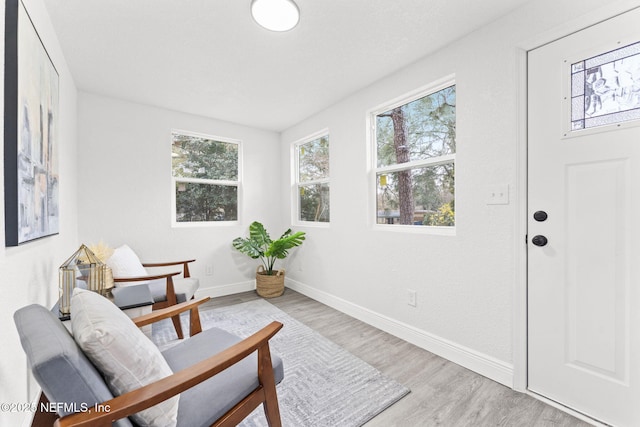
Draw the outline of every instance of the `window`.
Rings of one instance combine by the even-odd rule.
[[[640,96],[638,89],[640,82],[640,41],[572,64],[571,69],[571,130],[574,131],[640,119]]]
[[[240,142],[232,140],[180,131],[172,131],[172,170],[173,224],[225,222],[238,221],[239,175]]]
[[[421,91],[417,96],[407,97],[398,102],[388,104],[371,113],[372,127],[376,195],[376,224],[455,227],[455,197],[456,107],[456,90],[452,80],[426,91]]]
[[[296,170],[295,183],[297,214],[297,220],[305,222],[312,222],[329,223],[330,217],[329,153],[329,136],[326,131],[306,138],[294,144]]]

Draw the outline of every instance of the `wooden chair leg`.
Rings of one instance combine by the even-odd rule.
[[[192,337],[202,331],[201,322],[200,320],[198,307],[196,306],[190,310],[190,336]]]
[[[178,339],[183,339],[184,337],[181,326],[181,322],[180,317],[179,315],[171,318],[178,337]]]
[[[58,418],[57,414],[54,412],[44,412],[41,410],[44,406],[45,408],[49,402],[48,398],[42,393],[41,393],[33,419],[30,427],[51,427]]]
[[[177,301],[175,293],[173,281],[171,277],[167,277],[167,282],[166,297],[168,306],[171,306],[177,304]],[[181,325],[180,315],[177,315],[171,318],[179,340],[184,338]]]
[[[263,407],[269,427],[281,427],[281,419],[277,397],[276,386],[270,354],[269,345],[267,344],[258,349],[258,372],[259,382],[263,387],[265,398],[263,403]]]

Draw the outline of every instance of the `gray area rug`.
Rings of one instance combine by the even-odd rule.
[[[246,337],[275,320],[282,322],[284,327],[271,341],[271,351],[283,359],[285,374],[284,380],[277,387],[282,422],[285,427],[319,426],[336,427],[360,426],[409,393],[409,389],[384,375],[373,367],[264,300],[258,300],[221,308],[201,309],[200,313],[203,329],[214,327],[226,330],[240,337]],[[171,322],[167,320],[153,324],[153,340],[159,347],[164,348],[178,342]],[[261,405],[239,425],[243,427],[266,426],[266,419]],[[188,316],[183,317],[183,331],[188,332]]]

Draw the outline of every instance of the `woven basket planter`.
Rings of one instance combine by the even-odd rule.
[[[261,264],[256,271],[256,291],[261,297],[268,298],[278,297],[283,294],[284,290],[285,269],[278,270],[275,275],[268,275]]]

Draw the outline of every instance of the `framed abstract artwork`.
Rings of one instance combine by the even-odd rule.
[[[24,6],[20,0],[5,0],[5,86],[4,173],[5,195],[5,246],[13,246],[59,233],[59,182],[57,152],[57,130],[59,118],[59,75]]]

